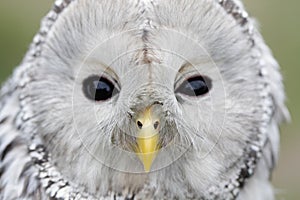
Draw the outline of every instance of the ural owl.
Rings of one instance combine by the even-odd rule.
[[[285,97],[279,67],[258,31],[253,20],[247,14],[240,0],[57,0],[53,8],[43,20],[41,27],[24,59],[1,90],[0,111],[0,200],[21,199],[178,199],[221,200],[226,199],[253,200],[273,200],[274,196],[269,177],[277,160],[279,141],[278,124],[289,117],[284,102]]]

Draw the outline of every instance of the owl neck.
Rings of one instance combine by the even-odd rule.
[[[53,199],[70,199],[74,198],[83,199],[97,199],[95,195],[88,192],[83,188],[80,187],[66,179],[62,174],[56,167],[51,160],[51,156],[43,145],[31,144],[29,147],[29,153],[35,166],[38,170],[38,178],[43,188],[47,195]],[[213,186],[208,189],[209,193],[199,199],[224,199],[224,198],[233,200],[237,198],[241,190],[244,186],[247,180],[253,176],[256,166],[261,156],[262,149],[255,145],[251,145],[245,150],[245,154],[240,162],[240,166],[236,172],[235,178],[231,179],[225,184],[221,184],[218,186]],[[117,197],[120,195],[118,192],[115,193],[112,191],[107,194],[106,198],[110,200],[112,196]],[[122,199],[133,199],[135,194],[121,194]]]

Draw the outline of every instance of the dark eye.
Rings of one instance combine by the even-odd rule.
[[[197,77],[192,77],[183,82],[176,90],[175,92],[190,96],[200,96],[205,94],[209,92],[209,90],[211,87],[211,80],[208,78],[204,78],[201,76],[195,76]]]
[[[92,76],[90,77],[89,77],[83,81],[83,91],[86,97],[91,100],[98,101],[104,101],[109,99],[119,92],[115,87],[113,83],[105,77]]]

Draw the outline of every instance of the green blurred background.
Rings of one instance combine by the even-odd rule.
[[[287,104],[291,112],[292,119],[292,123],[283,125],[281,129],[281,151],[280,160],[273,177],[273,181],[276,188],[278,200],[295,200],[300,199],[300,156],[297,154],[300,153],[300,137],[299,133],[300,129],[300,94],[300,66],[300,0],[244,0],[249,13],[257,19],[260,25],[260,28],[265,39],[273,51],[281,66],[286,88],[288,98]],[[40,20],[47,12],[52,7],[53,0],[0,0],[0,82],[3,82],[11,73],[14,67],[19,64],[28,47],[39,27]]]

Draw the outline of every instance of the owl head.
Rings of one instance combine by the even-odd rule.
[[[109,188],[115,191],[121,191],[124,185],[129,185],[132,190],[139,190],[145,182],[157,186],[156,190],[162,189],[176,193],[177,189],[207,193],[207,187],[216,187],[236,176],[253,152],[257,158],[261,154],[264,143],[269,136],[267,131],[271,122],[277,124],[284,112],[282,84],[277,65],[250,18],[246,15],[240,2],[204,0],[175,2],[168,0],[148,1],[68,0],[57,2],[54,8],[43,21],[42,27],[23,63],[26,67],[26,73],[29,80],[22,92],[31,98],[31,103],[26,107],[31,118],[30,123],[32,138],[44,144],[58,170],[69,180],[85,186],[89,191],[103,193]],[[274,150],[277,144],[275,136]]]

